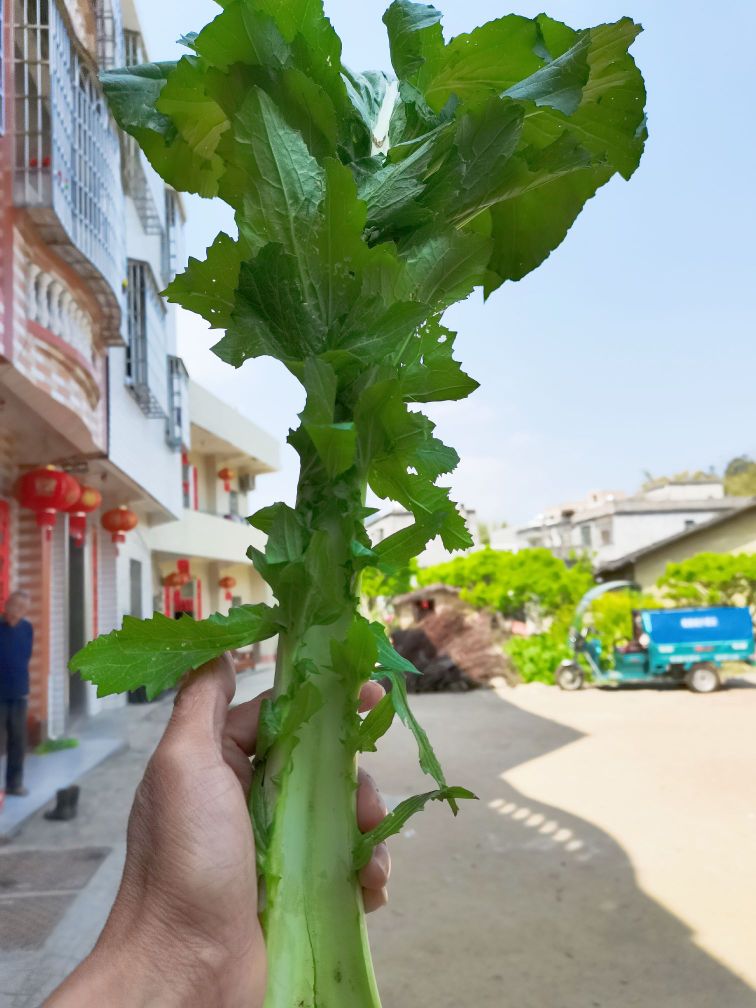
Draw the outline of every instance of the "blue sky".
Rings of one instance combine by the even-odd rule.
[[[647,79],[650,139],[642,165],[630,184],[614,179],[587,207],[561,248],[536,272],[518,284],[507,284],[484,305],[479,295],[450,312],[447,320],[459,333],[458,354],[483,387],[470,401],[439,406],[433,413],[442,436],[463,458],[453,482],[458,498],[487,518],[518,523],[550,504],[579,497],[594,488],[636,490],[646,469],[656,474],[723,465],[735,454],[756,452],[756,356],[754,294],[756,287],[756,151],[754,108],[756,65],[749,49],[756,30],[756,4],[751,0],[732,0],[716,7],[703,0],[526,0],[439,2],[448,36],[509,12],[533,16],[543,9],[578,28],[630,15],[646,28],[632,50]],[[213,340],[201,321],[183,313],[180,323],[181,350],[193,375],[283,440],[303,402],[300,388],[274,361],[256,361],[235,373],[206,351]],[[390,68],[380,0],[326,0],[326,9],[344,42],[344,62],[358,69]],[[178,33],[199,28],[220,10],[212,0],[137,0],[151,58],[174,58]],[[219,228],[233,227],[225,206],[190,199],[188,233],[189,253],[200,256]],[[286,448],[282,473],[260,480],[258,500],[293,499],[297,458]]]

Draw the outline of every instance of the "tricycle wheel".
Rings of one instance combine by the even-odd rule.
[[[692,667],[688,672],[685,679],[686,685],[691,691],[702,694],[715,692],[720,686],[720,681],[717,668],[713,664],[707,663],[701,663]]]
[[[558,668],[556,674],[556,681],[560,688],[566,691],[576,691],[581,689],[584,683],[584,675],[582,669],[578,666],[574,664],[565,664]]]

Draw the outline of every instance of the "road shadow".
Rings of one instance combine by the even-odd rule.
[[[521,794],[503,778],[516,766],[577,742],[583,736],[572,728],[527,712],[491,693],[416,699],[415,707],[454,782],[476,788],[481,801],[466,804],[455,822],[438,806],[414,820],[411,829],[394,842],[395,875],[390,907],[370,922],[382,995],[387,1008],[456,1008],[468,1004],[482,1008],[755,1008],[756,992],[696,944],[690,927],[641,890],[627,853],[610,835],[585,820]],[[407,744],[393,729],[389,744],[403,750],[390,758],[409,756]],[[376,760],[375,773],[382,774],[380,758]]]

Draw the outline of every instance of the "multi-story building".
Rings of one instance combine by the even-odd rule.
[[[12,586],[32,594],[31,618],[36,630],[29,715],[43,733],[61,735],[72,718],[122,700],[97,701],[94,688],[67,672],[67,659],[92,636],[114,629],[126,613],[145,617],[154,610],[201,615],[227,604],[226,594],[244,603],[265,597],[261,579],[240,560],[257,533],[238,520],[256,476],[277,466],[277,449],[269,437],[189,381],[177,352],[176,315],[158,295],[183,261],[183,210],[180,198],[157,177],[135,145],[115,128],[100,88],[97,71],[145,59],[133,0],[0,0],[0,604]],[[49,464],[67,471],[102,494],[102,508],[90,518],[82,547],[71,538],[68,517],[60,515],[50,537],[14,496],[14,485],[22,474]],[[120,547],[100,525],[100,514],[125,505],[137,516],[138,524]],[[162,584],[171,569],[183,575],[179,594]],[[222,591],[217,583],[226,577],[236,582],[233,592]]]
[[[713,478],[697,478],[688,480],[661,480],[631,496],[618,491],[595,491],[582,500],[549,509],[516,531],[521,547],[544,547],[565,560],[579,554],[591,556],[598,568],[625,555],[734,510],[742,502],[725,496],[722,482]]]

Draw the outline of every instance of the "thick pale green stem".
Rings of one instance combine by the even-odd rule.
[[[343,566],[333,574],[346,578],[343,614],[334,622],[282,635],[275,687],[276,697],[301,686],[303,662],[307,669],[307,678],[317,689],[320,706],[297,731],[297,742],[283,735],[271,748],[265,767],[267,793],[275,808],[264,870],[263,922],[269,954],[269,979],[265,1008],[381,1008],[367,938],[361,889],[354,870],[357,777],[356,754],[357,707],[360,685],[333,665],[330,642],[344,640],[355,617],[347,564],[354,519],[339,519],[332,514],[328,532],[332,542],[342,545]]]
[[[265,1008],[375,1008],[379,1003],[366,935],[361,892],[353,870],[355,830],[356,762],[353,742],[346,736],[354,716],[356,697],[349,694],[341,677],[325,668],[317,673],[324,704],[300,731],[298,743],[289,756],[290,765],[282,775],[282,787],[278,797],[266,871],[266,902],[263,919],[270,956],[269,988]],[[325,649],[333,631],[330,627],[310,631],[310,636],[320,633]]]

